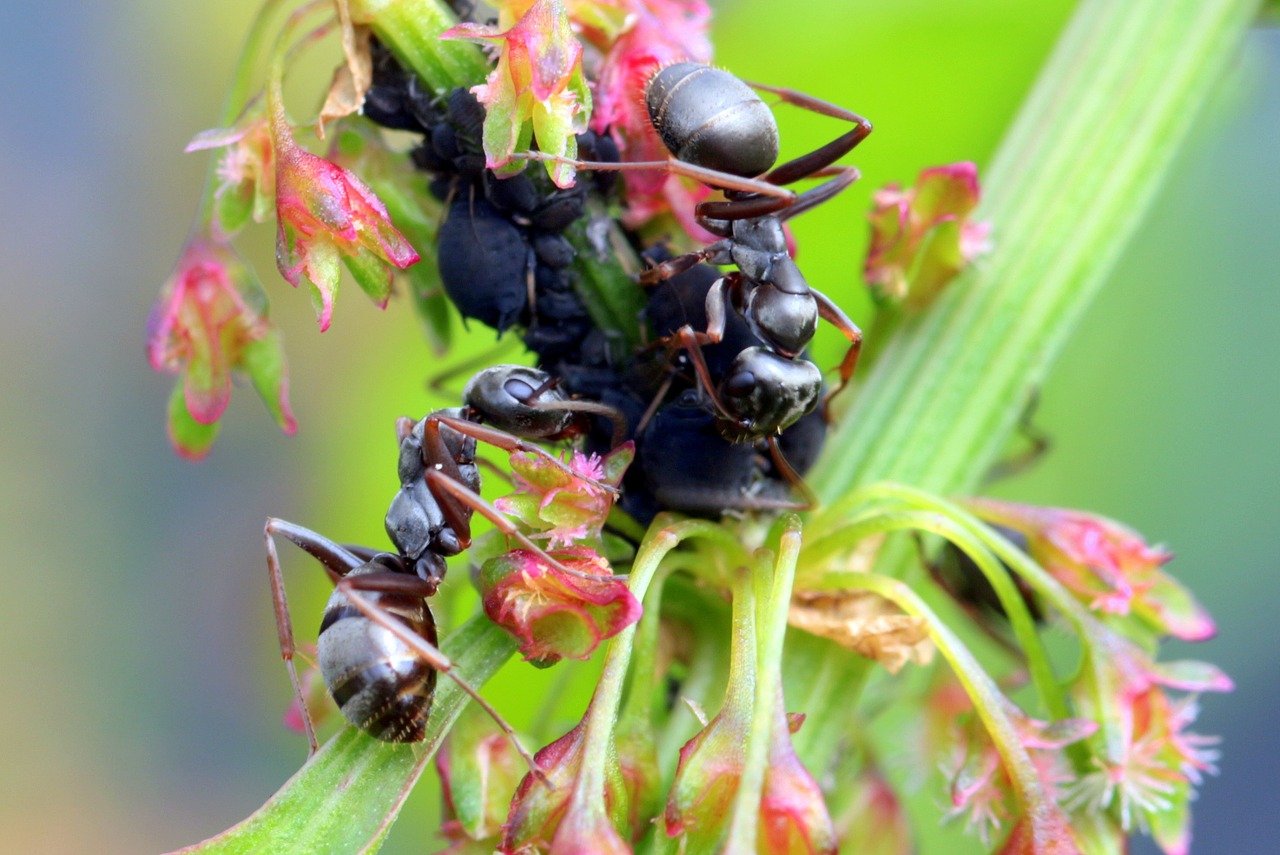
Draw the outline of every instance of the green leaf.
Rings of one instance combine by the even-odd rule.
[[[382,743],[349,726],[323,746],[285,785],[251,816],[216,837],[176,852],[206,855],[241,853],[320,855],[327,853],[376,852],[412,788],[466,703],[467,697],[452,679],[440,678],[425,741],[411,746]],[[515,651],[515,643],[505,632],[481,615],[471,619],[448,637],[442,647],[456,664],[456,673],[473,686],[480,685],[497,671]]]

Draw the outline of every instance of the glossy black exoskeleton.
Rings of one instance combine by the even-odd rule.
[[[387,510],[385,526],[395,551],[388,552],[340,545],[322,535],[283,520],[268,518],[264,532],[280,645],[303,714],[312,751],[317,745],[293,661],[295,646],[274,535],[283,536],[319,560],[336,585],[323,617],[318,642],[318,664],[326,685],[346,719],[384,742],[410,742],[423,740],[438,672],[450,672],[454,665],[437,649],[435,622],[428,604],[445,575],[445,559],[470,546],[472,513],[479,510],[504,533],[555,563],[508,520],[478,497],[477,439],[501,448],[542,454],[556,466],[564,465],[524,439],[559,439],[585,430],[585,416],[546,373],[521,366],[495,366],[476,375],[466,388],[463,408],[437,410],[416,423],[406,418],[398,421],[400,487]],[[511,730],[468,685],[458,681],[512,735]]]
[[[664,262],[642,274],[641,282],[650,286],[703,262],[736,267],[708,289],[705,327],[685,326],[671,335],[697,362],[699,346],[722,341],[731,315],[743,316],[763,349],[740,353],[741,361],[708,391],[726,434],[736,440],[754,440],[775,434],[814,409],[822,393],[817,369],[785,365],[800,362],[821,317],[836,326],[851,342],[840,368],[840,391],[852,376],[861,346],[861,331],[836,305],[808,284],[789,253],[783,222],[831,198],[860,177],[855,167],[832,165],[871,133],[871,124],[859,115],[796,91],[757,86],[789,103],[854,124],[854,128],[819,149],[776,166],[779,133],[771,112],[751,87],[724,71],[688,61],[660,68],[647,83],[645,97],[651,121],[673,158],[657,163],[613,163],[575,162],[580,168],[601,170],[660,169],[685,175],[724,191],[725,201],[700,203],[695,210],[696,222],[722,239],[702,249]],[[798,195],[785,186],[812,176],[826,179],[821,185]]]

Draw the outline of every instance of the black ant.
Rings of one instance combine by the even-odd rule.
[[[509,365],[483,370],[465,387],[463,407],[437,410],[421,420],[401,419],[397,422],[400,487],[386,515],[386,530],[395,548],[394,553],[341,545],[315,532],[284,520],[268,518],[264,533],[281,652],[301,708],[311,751],[318,747],[293,660],[296,649],[274,535],[281,535],[320,561],[336,587],[325,609],[318,640],[318,664],[326,686],[343,714],[352,724],[384,742],[423,741],[438,672],[447,673],[496,720],[534,769],[533,759],[494,709],[453,672],[454,665],[437,647],[436,625],[427,601],[435,594],[446,572],[445,559],[466,549],[471,541],[470,519],[477,510],[505,534],[571,574],[519,531],[514,524],[478,495],[477,439],[507,451],[536,452],[562,468],[568,468],[542,449],[520,438],[555,440],[574,436],[583,430],[589,413],[600,413],[600,405],[570,400],[544,371]]]
[[[529,159],[564,161],[590,170],[659,169],[693,178],[723,191],[726,200],[700,203],[695,209],[696,222],[722,239],[702,249],[674,258],[641,273],[641,283],[650,286],[703,262],[738,267],[719,279],[706,295],[707,329],[682,328],[672,339],[690,353],[727,437],[739,442],[770,437],[815,408],[821,395],[821,372],[800,357],[813,336],[819,317],[829,321],[848,338],[851,344],[839,368],[840,382],[827,400],[844,388],[852,377],[861,348],[862,332],[828,297],[810,287],[788,252],[782,222],[833,197],[860,177],[856,167],[832,165],[869,135],[873,126],[860,115],[796,91],[752,84],[796,106],[853,123],[856,127],[818,149],[777,166],[778,134],[773,114],[750,86],[727,72],[697,63],[683,62],[661,68],[647,83],[645,97],[653,126],[673,156],[667,161],[636,163],[570,161],[531,151]],[[744,318],[763,345],[743,350],[717,385],[700,358],[700,345],[721,341],[726,325],[726,301]],[[798,195],[784,186],[814,176],[828,178],[821,185]]]

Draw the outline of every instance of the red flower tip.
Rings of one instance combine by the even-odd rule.
[[[276,157],[277,264],[283,277],[296,287],[304,276],[314,289],[313,296],[322,332],[329,327],[340,274],[339,262],[343,260],[360,285],[380,306],[385,304],[391,290],[392,266],[403,269],[419,261],[419,255],[391,222],[385,206],[358,177],[335,164],[308,152],[297,144],[284,114],[276,86],[268,87],[271,112],[270,131]]]
[[[169,433],[175,448],[184,456],[198,458],[206,454],[216,434],[216,424],[229,402],[232,372],[241,371],[247,374],[284,431],[291,434],[297,429],[287,398],[287,380],[279,335],[266,317],[266,295],[248,267],[229,246],[203,237],[189,241],[172,276],[166,281],[147,321],[147,355],[154,370],[183,375],[180,394],[176,389],[169,408]]]
[[[689,849],[709,849],[715,846],[727,824],[742,774],[749,731],[748,720],[733,710],[723,710],[681,748],[676,774],[670,790],[664,816],[666,833],[669,837],[686,836]]]
[[[568,547],[549,554],[571,572],[560,571],[542,556],[527,550],[515,550],[486,562],[481,570],[481,590],[485,614],[519,640],[522,655],[541,664],[550,664],[562,658],[587,659],[598,645],[637,621],[643,610],[623,579],[613,578],[607,560],[587,547]]]
[[[882,299],[918,309],[928,305],[949,281],[961,272],[979,255],[989,250],[989,224],[969,222],[969,217],[978,204],[980,193],[975,165],[967,162],[925,169],[919,175],[915,186],[904,190],[899,185],[891,185],[875,193],[873,210],[870,216],[872,237],[864,272],[865,278]]]
[[[758,852],[770,855],[833,855],[839,850],[835,828],[826,806],[821,789],[795,753],[791,739],[793,720],[797,730],[804,716],[793,719],[783,713],[781,692],[778,693],[774,717],[774,724],[764,788],[761,801]]]
[[[985,500],[972,500],[969,504],[974,513],[985,520],[1018,531],[1027,537],[1029,554],[1094,611],[1123,617],[1133,613],[1150,629],[1188,641],[1206,640],[1217,632],[1213,620],[1186,589],[1161,569],[1174,556],[1164,548],[1149,546],[1136,532],[1114,521],[1084,512]]]

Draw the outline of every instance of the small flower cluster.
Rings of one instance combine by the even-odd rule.
[[[495,506],[531,532],[531,537],[548,541],[547,552],[516,549],[486,561],[480,570],[479,583],[486,615],[517,637],[524,658],[546,667],[562,658],[588,659],[600,643],[638,621],[642,608],[623,579],[615,577],[608,561],[598,550],[600,533],[612,507],[616,491],[634,455],[633,444],[624,444],[602,458],[573,452],[568,465],[563,468],[544,455],[514,451],[510,460],[519,490],[497,501]]]

